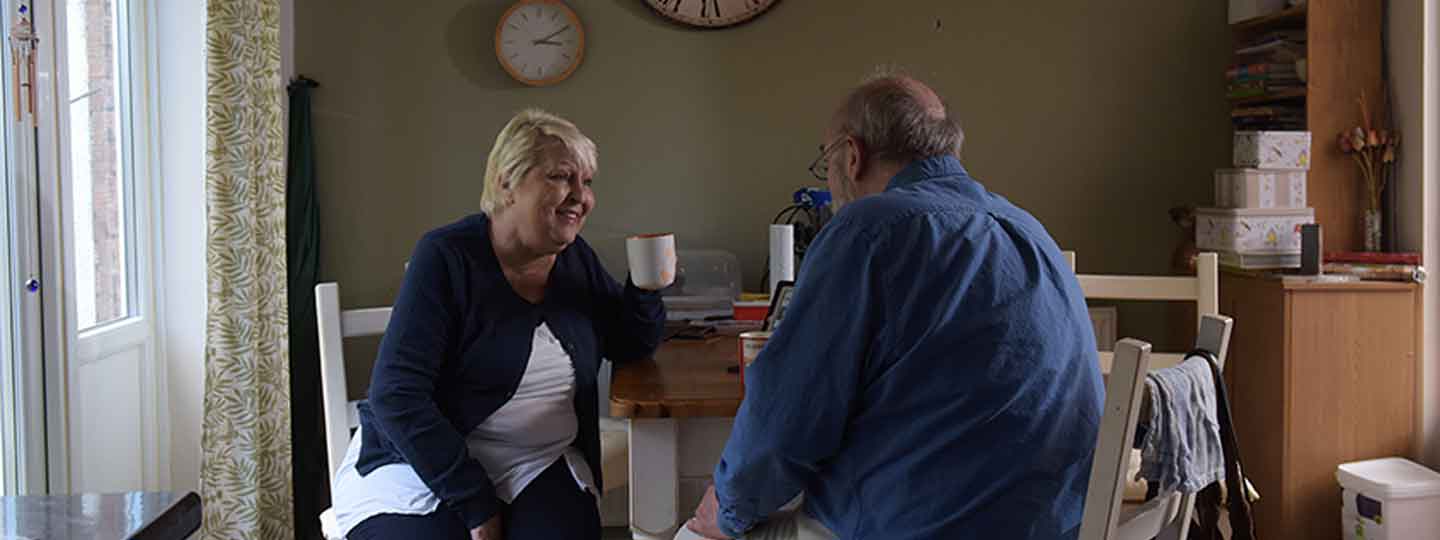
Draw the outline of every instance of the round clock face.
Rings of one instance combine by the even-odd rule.
[[[585,39],[583,27],[574,12],[560,0],[523,0],[510,8],[501,18],[497,28],[495,43],[497,58],[504,69],[516,80],[534,86],[545,86],[563,81],[577,68],[583,59]]]
[[[780,0],[645,0],[655,11],[672,20],[689,25],[710,28],[716,28],[734,25],[747,21],[763,13]]]

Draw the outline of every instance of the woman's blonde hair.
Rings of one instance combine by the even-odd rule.
[[[596,145],[571,122],[551,113],[538,109],[524,109],[514,116],[497,136],[486,165],[481,202],[481,211],[492,216],[504,206],[503,195],[507,189],[514,189],[541,160],[546,149],[555,143],[565,150],[581,169],[580,175],[593,175],[597,167]]]

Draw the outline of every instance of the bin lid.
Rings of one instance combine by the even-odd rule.
[[[1373,497],[1384,499],[1407,499],[1440,496],[1440,474],[1407,459],[1395,457],[1341,464],[1337,470],[1337,479],[1343,487]]]

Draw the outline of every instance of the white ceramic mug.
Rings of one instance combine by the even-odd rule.
[[[627,240],[627,255],[631,280],[637,287],[648,290],[660,290],[672,284],[675,278],[677,260],[674,235],[669,233],[630,236]]]

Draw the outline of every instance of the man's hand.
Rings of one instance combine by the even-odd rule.
[[[695,516],[687,522],[686,527],[691,531],[710,540],[728,540],[728,536],[720,530],[718,523],[718,501],[713,484],[708,489],[695,511]]]
[[[503,540],[501,521],[500,515],[497,514],[479,527],[470,530],[470,540]]]

